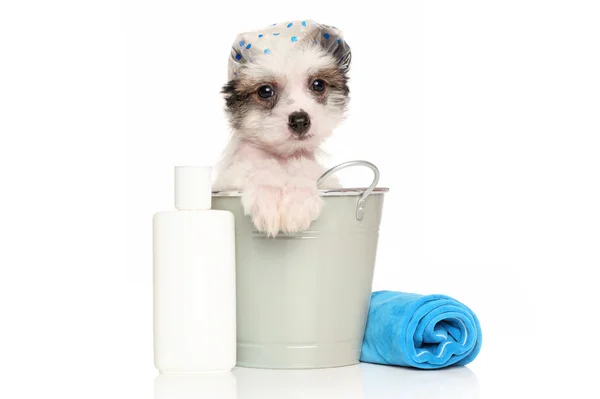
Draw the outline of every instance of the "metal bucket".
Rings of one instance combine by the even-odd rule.
[[[291,368],[320,368],[358,364],[369,305],[384,194],[389,189],[376,187],[380,173],[374,165],[365,161],[351,161],[332,168],[318,180],[318,186],[335,172],[350,166],[365,166],[373,169],[374,177],[371,187],[359,189],[318,190],[325,202],[320,218],[313,222],[308,230],[294,235],[279,235],[275,238],[269,238],[255,230],[250,218],[244,214],[239,192],[214,192],[212,200],[213,209],[230,210],[235,216],[236,238],[237,324],[237,365],[244,367],[282,369]]]

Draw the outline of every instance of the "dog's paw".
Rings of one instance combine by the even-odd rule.
[[[308,229],[311,223],[318,218],[322,210],[323,202],[316,189],[304,188],[287,188],[284,192],[280,202],[281,230],[287,233],[294,233],[303,231]]]
[[[254,225],[258,231],[262,232],[274,237],[278,234],[281,228],[281,222],[279,210],[279,205],[282,195],[282,189],[270,186],[258,186],[252,189],[244,191],[242,198],[245,214],[251,216]]]

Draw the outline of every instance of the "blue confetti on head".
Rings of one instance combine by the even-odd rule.
[[[267,47],[264,51],[264,54],[270,54],[270,51]]]
[[[302,24],[302,26],[306,27],[307,25],[306,26],[306,21],[303,21]]]
[[[289,28],[293,26],[293,23],[290,22],[287,26],[287,28]]]
[[[241,58],[241,54],[237,53],[239,54],[236,54],[235,59],[239,61]]]
[[[295,42],[299,39],[295,36],[292,36],[291,39],[292,42]]]
[[[340,44],[341,43],[341,39],[337,39],[337,44]]]
[[[250,42],[246,47],[246,49],[250,49],[252,45],[251,44]]]
[[[239,43],[239,45],[240,47],[244,45],[245,44],[244,40],[240,40]]]
[[[331,36],[327,33],[326,33],[323,35],[325,39],[327,39]]]
[[[263,34],[259,34],[258,37],[261,38],[263,37]]]
[[[277,36],[281,33],[273,33],[274,36]]]

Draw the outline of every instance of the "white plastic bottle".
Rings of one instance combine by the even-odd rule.
[[[186,166],[175,168],[175,206],[178,210],[156,213],[153,218],[154,326],[154,355],[155,367],[162,373],[197,373],[230,371],[236,364],[235,252],[234,217],[229,211],[211,210],[211,167]]]

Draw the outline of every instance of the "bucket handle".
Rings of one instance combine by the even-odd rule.
[[[364,209],[367,197],[374,191],[379,181],[380,173],[377,167],[373,164],[367,161],[361,160],[356,160],[354,161],[349,161],[335,166],[328,170],[319,177],[317,181],[317,187],[321,185],[325,180],[335,173],[348,167],[359,166],[365,166],[369,168],[373,171],[374,177],[371,184],[362,194],[358,199],[356,211],[356,220],[362,220],[364,213]]]

